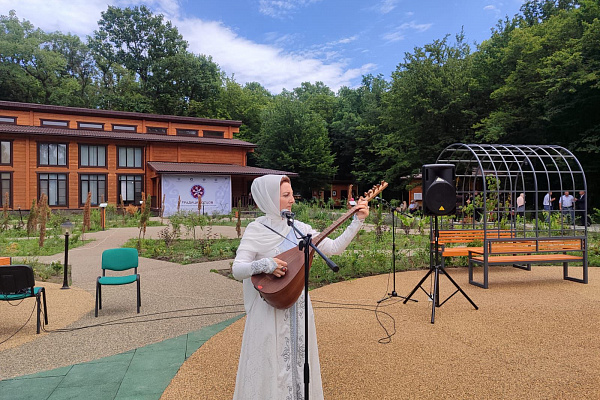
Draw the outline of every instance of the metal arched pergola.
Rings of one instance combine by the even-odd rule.
[[[516,237],[587,236],[588,217],[586,199],[577,205],[577,199],[588,191],[585,174],[579,161],[570,151],[560,146],[544,145],[461,144],[456,143],[445,148],[437,158],[437,164],[455,164],[457,201],[456,217],[450,222],[456,229],[456,223],[463,228],[498,229],[514,231]],[[525,197],[525,207],[517,208],[517,199],[523,193]],[[565,198],[566,192],[573,197],[572,209],[561,205],[569,203],[569,198]],[[550,206],[544,207],[544,198],[551,193]]]

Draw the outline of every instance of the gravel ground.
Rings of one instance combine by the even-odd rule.
[[[479,307],[476,311],[459,292],[436,310],[435,324],[431,324],[431,304],[421,290],[414,296],[420,302],[404,304],[396,297],[381,304],[379,318],[388,330],[396,332],[388,345],[377,341],[386,336],[374,313],[375,302],[391,290],[389,276],[383,275],[330,285],[311,292],[314,305],[325,399],[567,399],[600,398],[600,342],[597,338],[600,321],[600,268],[590,268],[590,284],[586,285],[562,280],[562,267],[534,267],[532,272],[506,267],[493,267],[490,273],[490,290],[469,286],[466,268],[447,270]],[[241,319],[211,339],[187,360],[160,399],[227,399],[232,397],[245,318]],[[396,288],[399,294],[408,294],[424,275],[424,270],[397,273]],[[443,275],[440,279],[442,299],[454,292],[454,287]],[[431,283],[428,279],[424,285],[427,290]]]
[[[6,341],[0,345],[0,352],[8,349],[13,348],[43,337],[48,334],[43,331],[36,336],[36,325],[35,298],[29,298],[22,301],[8,302],[4,301],[0,302],[0,312],[2,322],[0,326],[0,342]],[[94,296],[82,289],[72,288],[65,290],[61,290],[62,284],[57,284],[37,281],[36,286],[45,286],[46,293],[48,317],[49,321],[48,329],[61,329],[76,321],[93,309]],[[29,322],[25,323],[31,314]],[[16,330],[23,325],[22,330]],[[40,319],[43,321],[43,314]],[[13,334],[15,335],[8,339]]]

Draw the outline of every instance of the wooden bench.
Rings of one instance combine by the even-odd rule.
[[[439,230],[438,243],[440,247],[440,254],[442,258],[442,266],[444,266],[444,257],[468,256],[470,250],[476,251],[479,250],[484,250],[482,246],[475,247],[461,246],[452,246],[448,247],[447,245],[464,245],[475,242],[479,242],[483,243],[484,238],[511,238],[515,236],[515,232],[513,231],[489,229],[485,231],[485,236],[483,229],[476,229],[472,230]],[[432,238],[432,243],[434,243],[434,238]]]
[[[531,271],[531,264],[563,263],[563,279],[588,284],[588,270],[585,238],[568,238],[546,237],[543,238],[495,238],[485,239],[483,248],[469,250],[468,258],[469,282],[474,285],[484,288],[488,288],[488,279],[489,265],[511,265],[515,267]],[[583,279],[568,276],[568,262],[581,262],[583,266]],[[475,265],[483,265],[483,283],[473,280],[473,269]]]

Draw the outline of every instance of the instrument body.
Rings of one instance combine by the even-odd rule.
[[[281,260],[287,262],[287,270],[285,275],[281,277],[276,277],[272,274],[267,274],[263,273],[252,276],[252,282],[257,291],[258,290],[265,301],[272,306],[279,309],[286,309],[292,306],[297,300],[304,288],[305,261],[304,250],[295,247],[275,256]],[[354,206],[345,213],[332,224],[312,239],[312,243],[316,246],[324,239],[334,231],[344,222],[358,211],[358,206]],[[383,180],[380,184],[375,186],[359,198],[369,201],[382,191],[389,185]],[[310,269],[314,255],[315,250],[309,247],[309,263],[308,268]]]

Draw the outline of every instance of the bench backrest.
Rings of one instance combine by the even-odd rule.
[[[484,237],[484,230],[478,229],[476,230],[447,230],[439,231],[438,243],[442,244],[455,243],[469,243],[478,241],[483,242],[484,238],[513,238],[516,232],[503,230],[500,231],[496,230],[487,230]]]
[[[497,238],[486,240],[485,246],[490,254],[506,253],[522,253],[545,252],[584,251],[585,241],[584,237],[580,239],[574,238],[565,239],[555,238],[542,238],[521,240]]]

